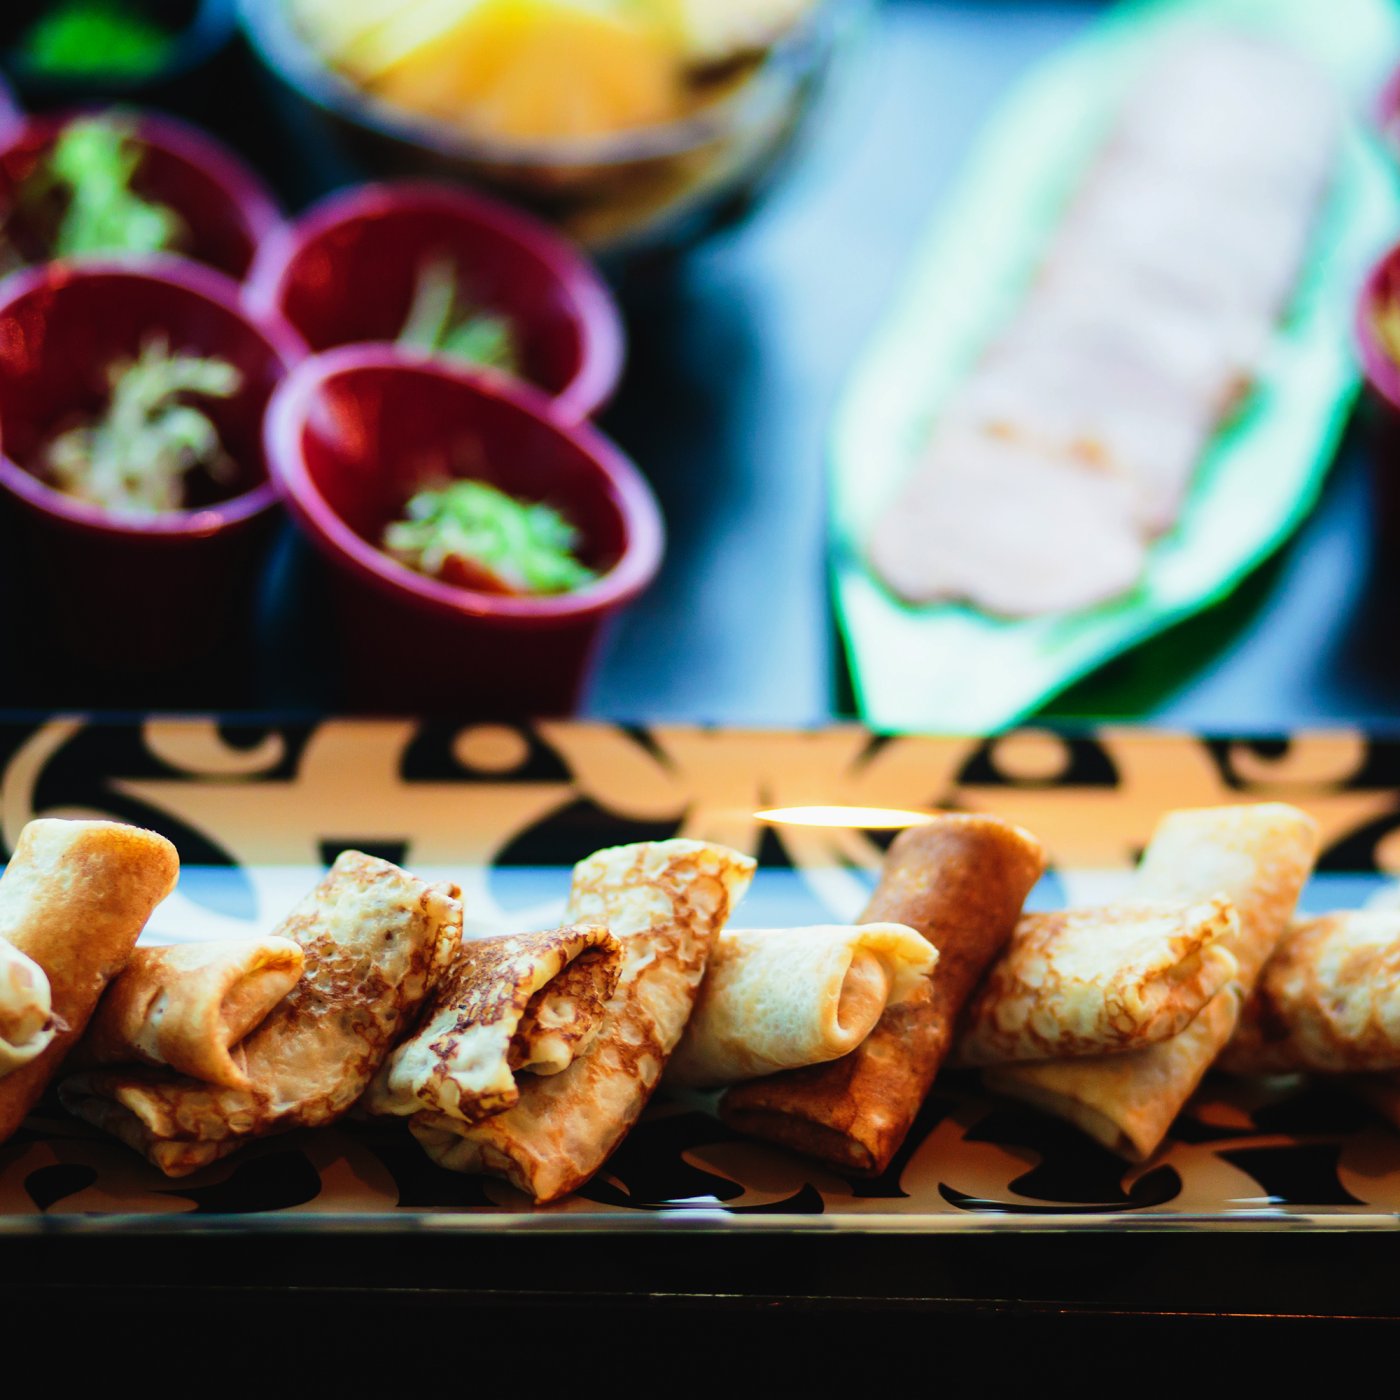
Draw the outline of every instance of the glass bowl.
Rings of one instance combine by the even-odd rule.
[[[297,32],[283,0],[241,0],[242,21],[253,50],[358,168],[374,175],[407,174],[454,178],[494,191],[548,219],[597,255],[625,254],[686,245],[745,214],[768,187],[812,113],[824,79],[865,0],[820,0],[796,27],[771,46],[724,94],[679,120],[589,139],[513,141],[485,139],[454,125],[390,105],[326,66]]]

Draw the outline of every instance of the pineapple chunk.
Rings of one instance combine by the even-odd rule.
[[[761,52],[794,26],[813,5],[813,0],[645,0],[657,10],[685,64],[692,67],[712,66]]]

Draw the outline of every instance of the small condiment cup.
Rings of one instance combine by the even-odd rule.
[[[16,192],[51,151],[62,130],[75,118],[109,112],[129,121],[142,158],[131,183],[136,194],[174,210],[188,230],[189,242],[179,253],[241,280],[247,274],[259,244],[282,226],[282,213],[262,180],[229,149],[202,130],[159,112],[118,108],[31,116],[6,132],[0,127],[0,209],[14,209]],[[45,260],[49,251],[41,247],[50,234],[27,224],[24,211],[10,213],[13,240],[22,253],[36,263]]]
[[[483,310],[508,317],[520,343],[522,376],[552,399],[555,415],[576,422],[593,416],[615,392],[625,355],[621,317],[605,282],[581,253],[542,223],[495,201],[428,181],[363,185],[330,197],[265,241],[249,277],[249,294],[254,306],[278,309],[316,352],[352,342],[394,342],[405,326],[421,271],[436,258],[449,257],[461,272],[465,292]]]
[[[393,712],[445,712],[513,717],[569,713],[579,702],[607,622],[650,583],[660,564],[664,539],[660,514],[649,486],[616,447],[590,427],[562,422],[544,396],[528,386],[385,344],[342,347],[303,361],[279,387],[268,410],[265,432],[268,464],[296,520],[328,562],[344,660],[347,698],[354,707]],[[579,557],[600,575],[590,586],[561,596],[502,596],[459,587],[409,569],[379,548],[383,533],[417,489],[455,476],[482,479],[519,498],[545,502],[562,512],[581,534]]]
[[[1376,263],[1365,279],[1357,302],[1355,336],[1364,379],[1362,417],[1370,441],[1376,523],[1383,534],[1392,539],[1400,539],[1400,366],[1384,346],[1376,327],[1376,313],[1389,303],[1400,308],[1400,245],[1395,246]]]
[[[141,671],[170,666],[218,648],[250,605],[254,579],[276,512],[277,494],[267,477],[261,432],[264,409],[275,385],[305,350],[295,333],[275,317],[252,317],[242,305],[238,284],[207,268],[178,259],[152,258],[144,261],[53,263],[19,272],[0,285],[0,503],[24,544],[23,595],[47,614],[43,630],[72,658],[104,667]],[[201,401],[240,477],[225,497],[196,501],[189,509],[150,515],[118,514],[61,493],[31,470],[48,439],[78,418],[98,415],[108,399],[107,369],[115,361],[134,358],[149,340],[164,337],[171,349],[224,359],[240,370],[242,385],[233,397]]]

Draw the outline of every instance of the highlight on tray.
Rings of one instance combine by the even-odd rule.
[[[729,930],[756,868],[751,858],[717,843],[679,838],[601,849],[576,864],[563,924],[538,931],[463,933],[467,910],[456,882],[429,882],[387,861],[349,849],[268,935],[137,948],[145,920],[176,885],[178,858],[164,837],[116,822],[39,818],[26,825],[0,884],[0,1142],[10,1135],[52,1082],[66,1109],[127,1143],[169,1177],[192,1175],[260,1137],[372,1114],[383,1131],[411,1133],[433,1161],[451,1171],[496,1176],[544,1206],[582,1188],[603,1168],[659,1089],[716,1114],[736,1132],[817,1160],[852,1180],[888,1169],[944,1064],[980,1065],[987,1088],[1063,1119],[1129,1163],[1153,1157],[1208,1070],[1239,1076],[1311,1073],[1373,1103],[1400,1127],[1400,1014],[1395,1007],[1400,918],[1391,906],[1294,919],[1317,850],[1317,823],[1297,807],[1271,803],[1168,812],[1159,823],[1127,896],[1097,908],[1025,913],[1023,903],[1046,863],[1037,838],[997,817],[942,813],[896,837],[859,925]]]
[[[305,104],[305,114],[379,175],[450,173],[524,203],[592,248],[625,251],[694,239],[756,199],[808,117],[845,31],[846,0],[540,0],[459,0],[401,5],[328,3],[324,0],[248,0],[242,16],[252,46],[272,72]]]

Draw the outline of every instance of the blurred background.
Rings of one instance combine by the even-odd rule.
[[[581,714],[620,720],[804,726],[857,713],[856,694],[833,608],[829,550],[831,438],[836,407],[977,151],[977,137],[1031,74],[1108,23],[1109,5],[1042,0],[834,0],[779,19],[737,62],[723,61],[700,80],[715,86],[702,105],[600,151],[550,147],[535,155],[509,125],[466,139],[432,120],[430,78],[411,89],[423,112],[368,100],[316,54],[279,0],[212,1],[148,13],[180,33],[179,61],[135,77],[40,53],[34,26],[64,6],[9,6],[0,57],[19,106],[32,114],[110,100],[170,112],[209,131],[245,159],[288,215],[364,179],[415,175],[467,184],[543,217],[584,243],[618,298],[626,329],[626,358],[617,392],[596,420],[652,486],[666,525],[666,550],[655,581],[618,616],[579,703]],[[1284,730],[1306,724],[1386,722],[1400,705],[1400,652],[1393,643],[1400,565],[1376,524],[1374,470],[1390,470],[1360,415],[1345,434],[1317,501],[1291,539],[1218,602],[1102,665],[1033,712],[1071,720],[1137,720],[1216,731]],[[56,651],[33,596],[34,575],[11,576],[3,698],[6,708],[192,709],[327,712],[360,704],[342,666],[324,568],[304,532],[283,517],[252,593],[254,621],[208,657],[135,671]],[[1376,98],[1345,93],[1348,121],[1371,122]],[[439,697],[440,708],[473,710],[471,686]],[[303,5],[315,25],[336,7]],[[1351,303],[1334,310],[1350,328]]]

